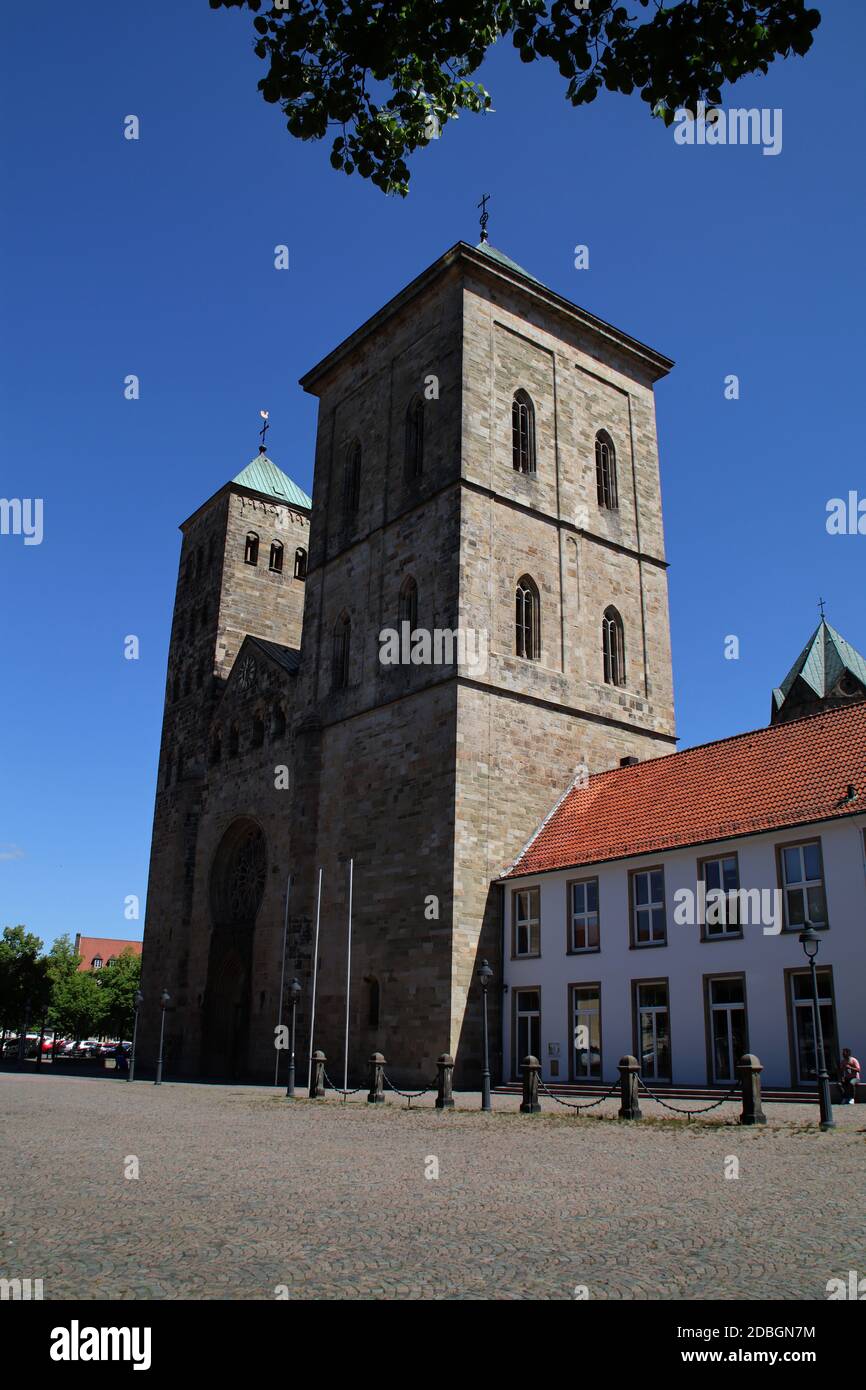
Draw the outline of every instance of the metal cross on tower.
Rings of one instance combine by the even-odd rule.
[[[260,413],[263,423],[260,433],[260,440],[259,453],[266,453],[266,434],[269,428],[269,412],[266,410],[261,410]]]
[[[477,206],[482,209],[480,220],[481,235],[480,240],[481,244],[487,243],[488,239],[487,232],[487,225],[489,218],[489,214],[487,211],[486,204],[490,199],[491,195],[485,193]]]
[[[825,600],[819,597],[818,604],[821,617],[822,621],[824,620],[824,616]]]

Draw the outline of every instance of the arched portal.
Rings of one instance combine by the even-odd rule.
[[[261,827],[250,818],[240,818],[232,823],[223,835],[214,857],[210,880],[210,900],[212,927],[206,992],[203,1008],[202,1070],[206,1075],[238,1078],[247,1070],[249,1045],[250,1007],[250,984],[255,924],[264,892],[266,869],[266,842]]]

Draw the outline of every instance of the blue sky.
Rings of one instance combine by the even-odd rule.
[[[325,146],[292,142],[277,110],[260,100],[249,11],[211,11],[205,0],[151,0],[140,6],[93,0],[85,6],[6,6],[0,25],[0,136],[4,149],[1,311],[10,328],[0,348],[1,495],[45,499],[43,544],[0,535],[4,676],[0,690],[0,924],[23,922],[49,942],[63,931],[138,937],[143,925],[123,919],[126,895],[145,895],[162,700],[181,520],[256,454],[259,408],[271,409],[270,455],[310,491],[316,403],[297,387],[297,377],[457,239],[477,240],[477,198],[490,191],[491,241],[559,292],[673,357],[678,366],[657,391],[679,736],[683,747],[767,723],[771,693],[816,625],[819,593],[835,626],[865,652],[864,537],[826,534],[826,500],[866,486],[862,458],[863,162],[865,7],[857,0],[827,3],[812,53],[737,87],[725,103],[783,109],[783,152],[767,158],[758,147],[682,148],[636,97],[604,95],[589,109],[571,110],[553,64],[524,65],[501,43],[481,74],[494,94],[494,115],[462,118],[414,162],[411,197],[402,202],[330,169]],[[291,270],[273,270],[275,244],[290,246]],[[590,246],[590,270],[573,269],[574,244]],[[123,637],[140,637],[141,660],[124,660]],[[140,117],[140,141],[123,139],[125,115]],[[140,376],[140,400],[123,399],[126,374]],[[723,399],[726,374],[740,376],[740,400]],[[740,637],[740,660],[723,659],[726,634]]]

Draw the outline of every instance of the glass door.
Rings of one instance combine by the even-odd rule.
[[[733,1085],[737,1079],[736,1067],[740,1059],[747,1050],[744,984],[742,977],[709,980],[709,995],[711,1038],[712,1084]]]
[[[636,994],[638,1045],[639,1051],[638,1058],[642,1077],[646,1080],[671,1081],[671,1057],[667,982],[660,981],[637,984]]]
[[[513,1074],[515,1079],[522,1079],[521,1063],[528,1054],[540,1059],[540,991],[536,989],[517,989],[515,993],[515,1016]]]

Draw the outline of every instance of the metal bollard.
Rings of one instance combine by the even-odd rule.
[[[375,1104],[384,1103],[384,1074],[385,1058],[380,1052],[374,1052],[370,1058],[370,1090],[367,1098],[368,1103]]]
[[[636,1058],[630,1055],[625,1055],[620,1060],[618,1067],[620,1073],[621,1105],[618,1113],[620,1119],[629,1120],[639,1120],[642,1116],[638,1101],[637,1082],[640,1068]]]
[[[318,1050],[313,1053],[313,1066],[309,1098],[325,1098],[325,1074],[326,1056],[322,1051]]]
[[[742,1110],[739,1123],[745,1125],[766,1124],[766,1117],[762,1109],[760,1075],[763,1069],[758,1057],[753,1054],[745,1054],[740,1060],[737,1068],[742,1084]]]
[[[454,1063],[453,1057],[448,1054],[441,1054],[437,1060],[438,1082],[438,1090],[435,1108],[439,1109],[454,1108],[452,1089],[452,1083]]]
[[[529,1054],[522,1063],[523,1079],[523,1097],[520,1109],[520,1113],[539,1113],[541,1108],[538,1096],[538,1085],[540,1066],[540,1060]]]

